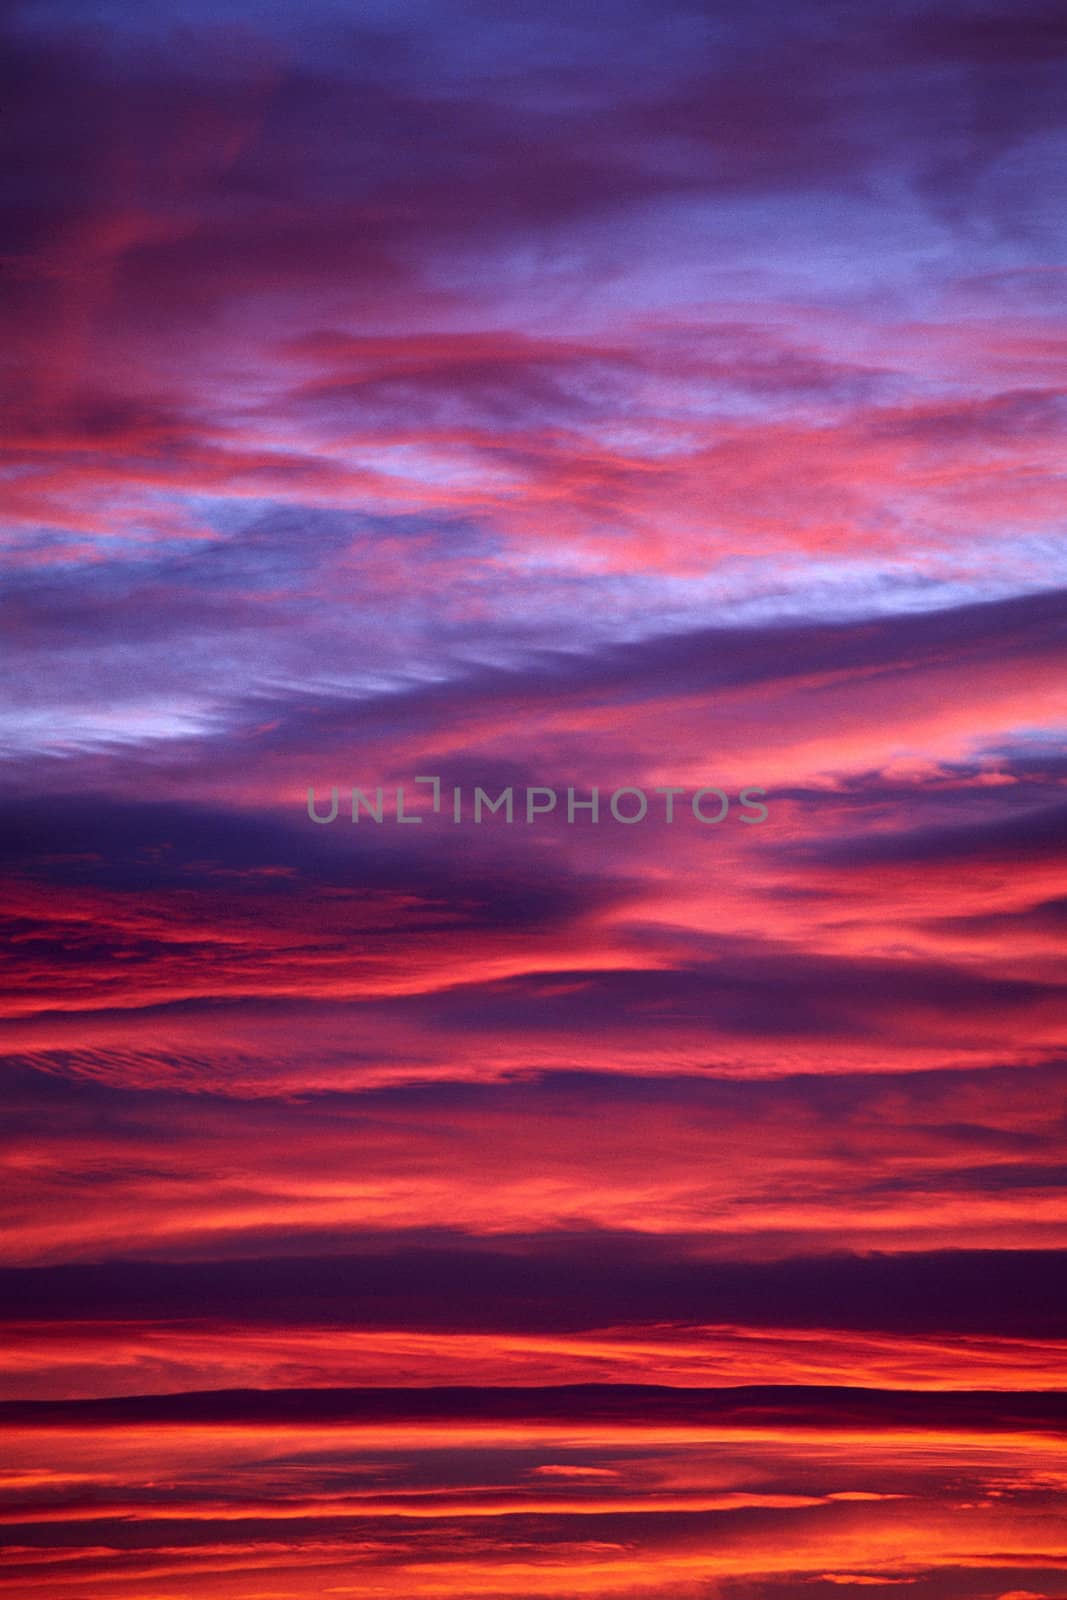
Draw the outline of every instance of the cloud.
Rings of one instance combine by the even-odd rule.
[[[3,1270],[9,1319],[43,1321],[196,1317],[251,1323],[293,1319],[296,1323],[415,1329],[563,1331],[655,1322],[748,1324],[756,1327],[870,1329],[914,1333],[965,1333],[1056,1337],[1062,1324],[1061,1253],[1054,1251],[957,1251],[801,1257],[777,1261],[700,1261],[687,1252],[668,1256],[666,1241],[605,1233],[565,1235],[542,1243],[456,1240],[390,1246],[387,1237],[364,1253],[165,1263],[137,1260]]]
[[[1060,207],[1060,21],[1046,5],[828,3],[487,7],[474,0],[310,6],[19,2],[4,18],[7,423],[0,469],[10,704],[3,714],[3,1216],[4,1595],[404,1596],[404,1600],[827,1600],[848,1586],[933,1600],[1063,1591],[1063,972],[1063,623]],[[309,823],[307,789],[395,788],[433,772],[444,786],[766,790],[767,825],[704,827],[683,803],[671,824],[469,823]]]

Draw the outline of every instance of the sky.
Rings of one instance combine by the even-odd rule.
[[[405,4],[14,0],[3,15],[2,567],[0,1125],[0,1600],[837,1600],[1067,1600],[1067,860],[1067,643],[1064,19],[1041,0],[797,0],[411,1]]]

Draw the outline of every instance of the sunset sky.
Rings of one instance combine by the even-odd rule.
[[[1067,1600],[1067,539],[1064,535],[1067,28],[1044,0],[604,0],[345,0],[15,0],[3,14],[3,572],[0,1391],[0,1600],[829,1600]],[[473,820],[476,787],[516,808]],[[353,787],[384,807],[351,820]],[[527,790],[558,797],[527,822]]]

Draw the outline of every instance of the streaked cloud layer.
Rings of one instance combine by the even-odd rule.
[[[31,0],[6,12],[3,524],[2,907],[3,1250],[0,1254],[0,1594],[16,1600],[287,1600],[343,1594],[407,1600],[828,1600],[849,1588],[919,1600],[1064,1600],[1067,1082],[1064,436],[1063,23],[1053,7],[948,0],[887,8],[831,3],[489,7],[473,3],[125,6]],[[450,794],[553,788],[554,812],[451,820]],[[653,797],[668,787],[731,797],[721,824]],[[386,820],[348,821],[351,788],[385,794]],[[620,787],[653,800],[636,826],[606,813]],[[308,820],[307,789],[343,795],[336,823]],[[767,821],[742,826],[736,797],[762,790]],[[566,791],[603,809],[566,818]]]

